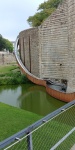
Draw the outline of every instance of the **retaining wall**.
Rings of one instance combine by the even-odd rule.
[[[9,64],[16,63],[16,60],[14,54],[8,53],[0,52],[0,65],[4,65]]]

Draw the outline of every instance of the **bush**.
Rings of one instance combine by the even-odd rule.
[[[16,73],[11,73],[5,74],[7,75],[3,78],[0,78],[0,85],[11,85],[22,84],[26,84],[27,82],[31,83],[27,78],[27,77],[19,72],[14,72]],[[3,77],[3,76],[2,75],[2,77]]]
[[[24,84],[28,82],[31,83],[24,74],[21,74],[21,72],[18,67],[16,66],[4,66],[6,67],[2,67],[0,68],[2,73],[0,75],[0,85],[11,85],[16,84],[14,85],[19,84]],[[14,69],[17,67],[18,69]],[[6,73],[5,71],[6,69]]]

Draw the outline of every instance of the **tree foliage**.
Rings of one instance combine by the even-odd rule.
[[[29,25],[35,27],[40,25],[47,17],[51,15],[54,10],[58,7],[59,3],[63,2],[61,1],[63,0],[49,0],[45,2],[40,4],[37,11],[38,11],[34,16],[30,16],[27,21],[28,21]]]
[[[7,39],[3,38],[1,34],[0,35],[0,51],[4,50],[5,49],[10,51],[11,53],[13,50],[13,44]]]
[[[4,40],[0,34],[0,51],[4,49],[5,48],[5,44]]]
[[[8,39],[4,39],[5,43],[5,47],[7,51],[8,49],[11,53],[13,50],[13,45]]]

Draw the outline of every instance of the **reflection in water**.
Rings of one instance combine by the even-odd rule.
[[[17,100],[18,100],[18,98],[21,94],[21,87],[19,86],[3,86],[1,87],[0,85],[0,102],[2,102],[6,104],[8,104],[12,106],[19,107],[19,104]]]
[[[45,88],[40,86],[27,84],[26,85],[16,86],[11,86],[13,87],[7,86],[9,87],[4,86],[6,87],[3,86],[3,87],[4,88],[0,87],[0,101],[4,103],[6,103],[13,106],[18,107],[25,110],[36,113],[36,114],[45,115],[46,115],[51,112],[55,110],[65,104],[65,103],[60,101],[53,98],[49,95],[46,93]]]

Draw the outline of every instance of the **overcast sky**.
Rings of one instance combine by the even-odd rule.
[[[5,38],[9,39],[11,41],[15,41],[15,40],[17,36],[21,30],[25,30],[25,29],[29,28],[29,26],[27,22],[28,17],[34,15],[36,12],[39,5],[40,4],[44,2],[45,1],[47,0],[0,0],[0,34]]]

